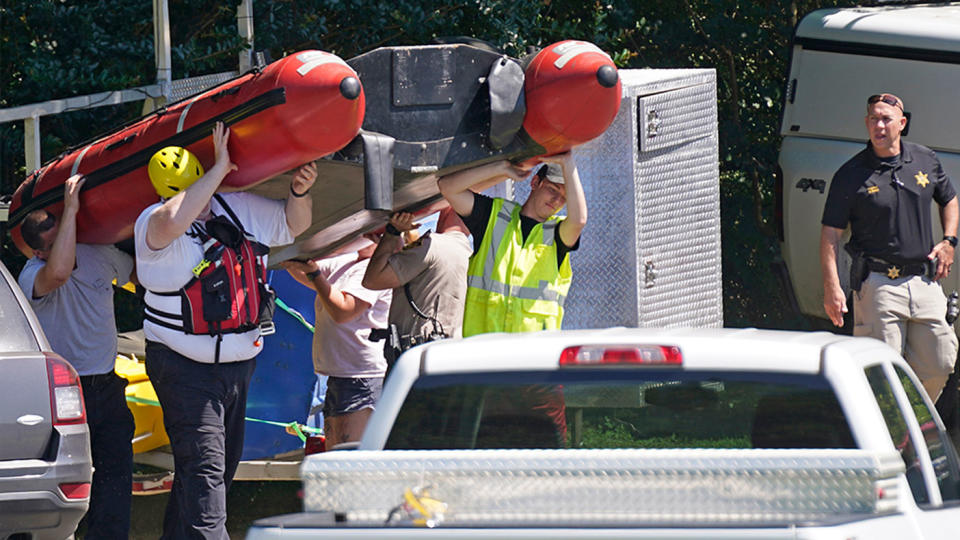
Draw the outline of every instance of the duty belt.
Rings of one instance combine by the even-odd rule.
[[[866,262],[870,271],[885,274],[888,278],[893,279],[906,276],[923,275],[927,274],[927,264],[922,262],[902,264],[892,263],[878,259],[870,259]]]

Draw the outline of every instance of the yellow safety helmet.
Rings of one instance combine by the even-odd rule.
[[[195,155],[184,148],[175,146],[168,146],[156,152],[151,158],[148,165],[148,173],[152,184],[160,197],[169,198],[174,196],[190,186],[204,174],[204,169]]]

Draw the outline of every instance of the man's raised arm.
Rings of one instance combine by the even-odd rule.
[[[313,161],[300,167],[295,174],[291,182],[290,189],[285,205],[285,211],[287,224],[293,236],[297,236],[307,230],[312,222],[312,199],[310,191],[317,177],[317,168]]]
[[[74,175],[65,182],[64,195],[64,209],[59,221],[57,233],[46,257],[46,263],[38,272],[35,278],[32,294],[34,298],[42,297],[66,283],[74,269],[76,258],[76,216],[79,209],[79,195],[86,178],[81,175]]]
[[[558,227],[558,232],[565,245],[574,247],[587,221],[587,204],[575,161],[570,151],[553,156],[542,157],[541,160],[546,163],[554,163],[560,165],[563,172],[566,198],[567,216]]]
[[[370,259],[362,283],[363,287],[372,290],[391,289],[404,285],[389,263],[391,257],[402,250],[404,244],[402,233],[419,228],[419,223],[414,222],[414,216],[409,213],[396,213],[390,217],[388,228],[392,226],[393,232],[388,231],[380,239],[377,246]]]
[[[237,170],[237,166],[231,162],[227,145],[230,130],[219,121],[213,129],[213,141],[216,160],[214,166],[185,190],[168,199],[150,215],[146,233],[146,243],[150,249],[159,250],[168,246],[177,238],[185,233],[209,202],[225,177],[233,170]]]
[[[509,178],[519,182],[529,173],[528,169],[512,164],[508,161],[502,160],[459,171],[442,177],[438,181],[438,186],[441,193],[458,215],[463,216],[469,216],[473,209],[473,193],[482,191]]]

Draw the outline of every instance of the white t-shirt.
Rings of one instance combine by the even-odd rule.
[[[28,260],[17,280],[30,303],[53,350],[69,361],[81,376],[98,375],[113,371],[117,353],[117,331],[115,322],[112,283],[115,278],[121,285],[127,282],[133,269],[133,258],[111,245],[76,244],[76,267],[63,285],[39,298],[32,297],[37,272],[47,263],[35,257]]]
[[[184,234],[163,249],[153,250],[146,245],[146,233],[149,217],[162,203],[157,203],[145,209],[137,219],[134,231],[138,279],[146,290],[145,302],[156,310],[176,314],[181,314],[181,300],[179,296],[157,296],[149,291],[174,292],[185,286],[193,276],[192,269],[203,259],[203,249],[200,240]],[[294,239],[286,223],[285,201],[274,200],[243,192],[220,194],[235,214],[246,231],[262,243],[271,246],[290,244]],[[145,319],[144,334],[146,339],[162,343],[179,354],[201,363],[213,363],[215,359],[216,336],[193,335],[161,326]],[[224,334],[220,348],[220,362],[232,362],[252,359],[263,349],[258,328],[244,333]],[[226,214],[214,197],[211,201],[211,212],[216,215]]]
[[[373,342],[368,339],[371,330],[375,328],[386,328],[389,309],[392,295],[390,290],[375,291],[364,288],[361,283],[370,259],[358,260],[356,252],[346,254],[317,261],[320,273],[336,288],[368,303],[371,307],[353,320],[337,324],[330,316],[319,299],[315,299],[316,318],[313,342],[313,359],[315,372],[325,375],[346,378],[382,377],[386,369],[386,361],[383,355],[383,341]]]

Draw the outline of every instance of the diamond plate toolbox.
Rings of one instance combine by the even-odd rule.
[[[886,455],[860,450],[679,450],[618,449],[593,450],[343,451],[309,456],[303,464],[304,508],[306,512],[333,511],[348,524],[381,525],[403,500],[406,490],[424,491],[445,506],[443,524],[457,526],[486,525],[587,525],[750,524],[793,523],[834,515],[873,514],[894,510],[898,503],[898,474],[903,471],[902,460],[894,453]]]
[[[589,220],[582,236],[580,249],[572,254],[573,283],[565,305],[564,328],[600,328],[612,326],[667,327],[721,327],[723,323],[722,298],[718,144],[715,70],[709,69],[648,69],[619,71],[624,91],[618,116],[602,136],[574,150],[589,209]]]

